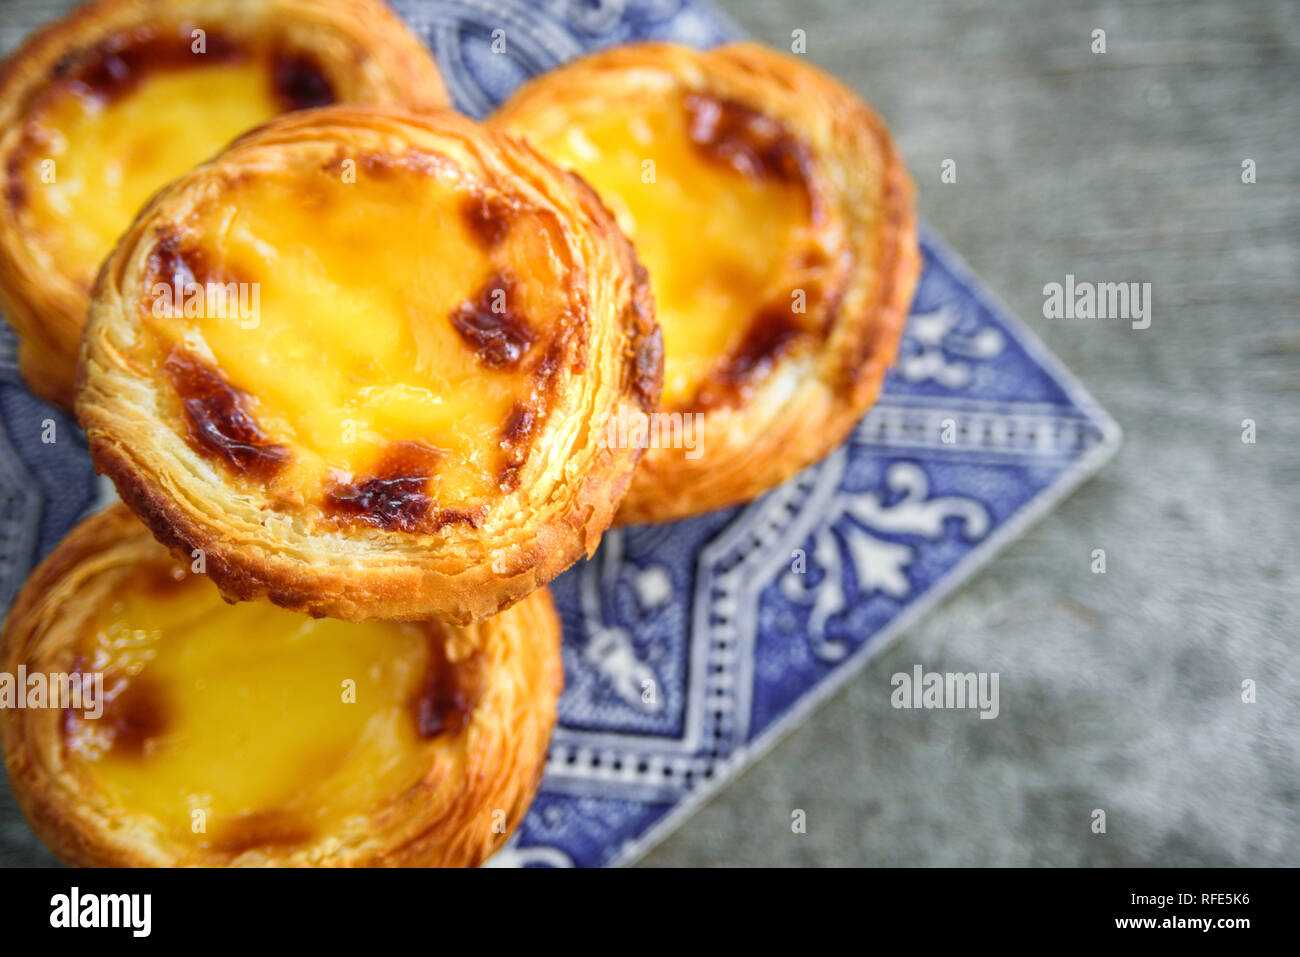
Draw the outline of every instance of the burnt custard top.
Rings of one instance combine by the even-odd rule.
[[[0,673],[43,677],[42,707],[0,708],[0,739],[12,790],[40,836],[68,863],[100,866],[359,865],[463,866],[481,863],[520,822],[540,778],[560,685],[559,622],[545,588],[488,621],[463,627],[435,623],[351,622],[300,615],[263,602],[227,604],[198,562],[176,559],[119,503],[82,521],[33,573],[10,609],[0,647]]]
[[[36,241],[47,249],[60,271],[79,280],[88,291],[100,263],[145,201],[162,185],[206,159],[239,134],[284,111],[328,105],[336,100],[333,83],[313,56],[274,40],[228,37],[213,29],[195,38],[196,27],[165,29],[142,25],[105,39],[87,50],[72,51],[55,66],[50,82],[34,94],[21,120],[21,139],[7,158],[7,203],[25,211]]]
[[[587,100],[568,101],[563,112],[512,118],[506,122],[562,165],[580,172],[610,206],[650,273],[665,347],[664,406],[670,410],[697,411],[744,402],[782,357],[808,348],[825,334],[848,263],[835,249],[839,226],[823,198],[824,176],[809,146],[793,130],[751,105],[707,92],[678,87],[658,96],[631,88],[623,99],[603,86]]]
[[[133,227],[106,266],[90,308],[77,410],[98,465],[164,542],[217,555],[209,572],[231,598],[269,597],[290,607],[347,618],[440,618],[466,624],[520,598],[597,545],[644,445],[606,442],[606,423],[645,415],[656,403],[663,361],[647,284],[630,246],[592,191],[516,139],[449,112],[421,115],[360,107],[294,113],[252,133],[160,194]]]

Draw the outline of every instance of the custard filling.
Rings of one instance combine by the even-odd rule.
[[[104,607],[77,652],[81,673],[103,672],[104,710],[96,720],[78,711],[64,712],[65,753],[76,771],[87,776],[108,807],[150,820],[161,834],[183,846],[235,855],[250,849],[303,844],[340,832],[352,818],[398,799],[424,776],[439,736],[463,727],[476,692],[467,685],[471,659],[448,665],[438,626],[312,619],[265,603],[226,604],[210,580],[168,563],[137,567]]]
[[[146,350],[156,375],[171,382],[194,449],[263,485],[274,500],[320,507],[322,520],[421,531],[456,522],[475,524],[494,495],[512,489],[533,432],[544,417],[556,369],[552,349],[564,319],[573,317],[565,241],[557,221],[472,182],[443,156],[414,152],[401,156],[349,155],[344,150],[323,163],[295,163],[288,169],[225,183],[222,197],[186,219],[182,232],[158,239],[139,309],[153,342]],[[198,290],[192,302],[181,291]]]
[[[265,49],[244,49],[209,32],[199,53],[189,30],[163,35],[145,28],[132,35],[115,38],[86,53],[39,94],[24,118],[22,143],[9,161],[9,197],[24,204],[30,225],[60,271],[89,287],[101,263],[141,207],[159,188],[210,157],[236,136],[288,109],[323,104],[333,99],[328,79],[304,57]]]
[[[771,350],[816,329],[816,309],[801,311],[792,276],[807,263],[817,211],[808,176],[806,151],[780,126],[743,106],[695,94],[662,99],[650,96],[573,116],[563,129],[542,133],[537,145],[561,165],[576,170],[591,183],[615,215],[650,273],[665,351],[664,407],[694,409],[711,404],[720,383],[709,380],[754,378],[755,364],[769,358]]]

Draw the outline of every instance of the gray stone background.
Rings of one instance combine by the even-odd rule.
[[[1127,443],[1108,467],[871,665],[798,729],[644,859],[647,865],[1300,865],[1300,615],[1300,320],[1300,4],[1292,0],[1232,0],[1119,2],[1031,0],[718,0],[752,36],[787,49],[792,29],[807,31],[807,56],[861,92],[892,124],[917,182],[921,214],[1038,333],[1122,424]],[[983,722],[972,712],[896,711],[889,706],[890,675],[919,663],[929,670],[1000,672],[1001,715]],[[1043,320],[1043,286],[1071,274],[1086,280],[1151,282],[1154,324],[1143,332],[1115,322]],[[0,863],[50,862],[5,795],[0,798]],[[0,53],[69,2],[0,0]],[[1089,571],[1094,548],[1107,550],[1107,574]],[[1241,443],[1242,419],[1257,422],[1257,444]],[[1258,183],[1242,184],[1241,162],[1256,160]],[[1090,52],[1092,30],[1106,30],[1107,53]],[[940,183],[943,160],[956,160],[957,183]],[[1107,811],[1107,834],[1089,829],[1096,808]],[[1257,682],[1257,704],[1241,702],[1244,679]],[[807,834],[790,832],[794,809],[806,812]]]

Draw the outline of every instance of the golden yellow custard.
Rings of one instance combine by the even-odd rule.
[[[224,63],[195,54],[169,68],[148,71],[134,88],[113,98],[80,81],[51,90],[49,106],[27,120],[28,147],[11,176],[11,187],[23,191],[33,224],[63,273],[81,277],[87,290],[105,256],[146,200],[161,186],[206,159],[239,134],[277,114],[282,109],[274,93],[270,60]]]
[[[170,842],[232,854],[263,845],[307,843],[333,831],[348,818],[409,789],[424,773],[430,727],[421,728],[420,710],[437,686],[432,643],[444,637],[436,626],[390,623],[351,623],[309,618],[265,604],[226,605],[211,582],[172,565],[146,565],[121,586],[78,651],[82,673],[102,672],[107,703],[98,720],[69,711],[64,733],[70,762],[109,803],[153,821]]]
[[[343,151],[323,166],[234,183],[221,199],[185,225],[203,244],[161,240],[152,257],[154,270],[139,309],[156,340],[154,366],[178,393],[195,447],[288,499],[303,495],[327,513],[389,527],[453,520],[498,490],[511,461],[500,442],[514,411],[531,401],[556,316],[564,315],[569,295],[564,266],[552,246],[552,223],[501,197],[490,195],[435,154],[412,154],[394,163]],[[255,438],[241,434],[226,405],[235,393]],[[432,511],[411,512],[411,498],[432,501]],[[207,288],[231,290],[226,298],[206,296]],[[187,307],[185,289],[197,293]]]
[[[580,171],[610,206],[650,273],[665,347],[664,405],[671,408],[689,405],[703,381],[725,358],[739,353],[756,321],[756,312],[765,303],[790,304],[790,278],[809,246],[812,208],[807,184],[797,174],[798,157],[791,146],[788,156],[763,155],[737,143],[726,144],[719,135],[735,137],[737,131],[720,129],[729,119],[721,113],[734,108],[705,96],[644,97],[593,112],[575,111],[569,124],[535,137],[536,145],[562,165]],[[787,160],[795,168],[781,171],[773,165]],[[770,144],[765,148],[773,154],[782,147]]]
[[[8,611],[0,644],[0,674],[45,675],[51,691],[38,705],[0,708],[0,742],[12,792],[38,834],[68,864],[105,866],[466,866],[479,864],[504,842],[526,812],[541,776],[562,676],[559,619],[544,587],[488,621],[464,627],[432,623],[355,623],[305,617],[265,603],[225,604],[211,580],[176,561],[120,503],[83,520],[34,571]]]

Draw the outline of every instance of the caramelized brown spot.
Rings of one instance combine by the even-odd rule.
[[[525,444],[531,435],[536,421],[536,415],[530,407],[522,403],[516,403],[512,408],[502,429],[501,440],[502,448],[513,449]]]
[[[279,472],[291,459],[288,448],[272,441],[260,428],[249,412],[250,396],[226,381],[219,373],[177,346],[169,353],[163,367],[180,399],[186,424],[189,444],[199,453],[219,458],[239,472],[265,479]]]
[[[534,402],[539,402],[545,396],[549,396],[553,394],[563,355],[563,345],[559,342],[553,342],[547,352],[533,370],[533,385],[531,394]]]
[[[518,488],[520,471],[527,460],[533,440],[544,419],[550,398],[554,393],[563,355],[563,344],[557,341],[552,343],[542,358],[531,371],[532,386],[528,400],[513,406],[502,428],[499,444],[505,454],[504,461],[498,472],[498,486],[504,492],[511,492]]]
[[[792,350],[797,343],[811,334],[799,323],[787,300],[764,307],[756,314],[738,348],[724,359],[701,386],[690,406],[696,411],[733,403],[743,398],[767,374],[778,359]]]
[[[510,493],[519,488],[521,464],[511,460],[501,469],[498,478],[498,485],[502,492]]]
[[[111,691],[106,691],[104,711],[96,723],[106,732],[111,750],[116,754],[133,757],[143,757],[148,742],[163,735],[170,724],[170,711],[163,687],[142,673],[127,679]]]
[[[393,442],[384,450],[374,471],[350,481],[337,482],[325,492],[325,509],[337,516],[352,518],[379,528],[411,532],[435,530],[453,524],[467,524],[476,528],[481,518],[481,511],[439,507],[427,494],[428,479],[434,474],[444,453],[417,441]]]
[[[505,240],[508,235],[511,221],[516,213],[516,206],[499,194],[476,193],[467,197],[462,206],[462,215],[468,228],[488,248],[496,247]]]
[[[632,390],[643,410],[649,412],[657,408],[662,390],[663,370],[663,355],[662,332],[654,318],[648,271],[631,250],[633,268],[633,286],[631,298],[624,310],[622,321],[631,339],[632,349],[629,355],[629,368]]]
[[[662,388],[663,374],[663,347],[661,330],[657,325],[651,333],[641,338],[635,353],[633,373],[633,390],[643,410],[651,413],[657,408]]]
[[[390,445],[384,450],[374,474],[361,476],[353,481],[338,483],[327,491],[325,501],[327,509],[358,518],[367,523],[385,529],[415,530],[426,517],[432,503],[425,491],[428,479],[432,476],[442,456],[441,452],[419,442],[398,442]]]
[[[730,376],[737,379],[750,377],[767,363],[784,354],[806,331],[796,320],[788,303],[765,306],[756,315],[739,347],[731,358],[728,367]]]
[[[439,528],[455,524],[466,524],[476,529],[483,518],[484,510],[481,506],[467,509],[445,508],[440,507],[435,510],[436,519],[435,526]]]
[[[137,308],[142,316],[175,317],[181,316],[222,319],[237,312],[241,319],[245,316],[244,310],[254,308],[248,297],[248,290],[255,289],[257,284],[225,262],[214,262],[202,248],[185,244],[174,226],[157,228],[155,243],[148,255],[146,273],[147,280],[142,286]],[[165,284],[167,290],[158,289],[158,284]]]
[[[182,31],[162,33],[152,27],[141,27],[112,36],[87,49],[72,52],[59,59],[52,71],[52,81],[74,88],[77,92],[106,101],[117,99],[132,91],[152,73],[241,60],[244,52],[235,41],[210,30],[206,32],[204,53],[193,50],[194,41],[188,26]]]
[[[692,91],[683,98],[689,121],[689,135],[704,156],[731,167],[743,175],[756,180],[772,180],[800,185],[805,189],[814,221],[820,221],[821,215],[816,192],[813,188],[814,168],[811,151],[807,144],[777,120],[745,104]]]
[[[689,136],[704,154],[733,168],[751,178],[761,180],[770,179],[795,183],[807,182],[810,159],[809,149],[777,120],[745,104],[693,92],[683,98],[689,117]]]
[[[422,739],[431,739],[440,735],[455,735],[466,726],[482,693],[482,664],[478,654],[454,663],[448,660],[446,652],[447,632],[439,625],[432,623],[428,626],[430,655],[426,673],[420,684],[412,706],[417,732]]]
[[[289,111],[326,106],[336,102],[336,97],[332,83],[317,61],[310,55],[304,52],[279,50],[273,55],[271,69],[272,85],[276,98],[282,109]]]
[[[505,454],[505,464],[498,475],[498,484],[502,491],[511,492],[519,486],[519,470],[526,459],[532,436],[538,421],[537,414],[529,404],[516,402],[512,408],[502,428],[499,444]]]
[[[5,196],[8,206],[15,211],[20,208],[26,203],[27,191],[22,176],[22,158],[18,156],[12,156],[7,164]]]
[[[513,281],[509,276],[498,272],[489,278],[474,299],[464,302],[454,310],[451,316],[451,324],[483,364],[491,368],[517,367],[536,338],[522,315],[515,310],[516,297]]]
[[[201,250],[183,247],[175,232],[169,229],[160,229],[157,242],[151,250],[147,262],[147,274],[150,278],[150,286],[159,281],[183,290],[189,283],[198,282],[200,276],[206,277],[209,270],[206,258]]]
[[[384,478],[366,477],[354,483],[340,483],[326,492],[326,505],[331,510],[352,515],[380,528],[414,531],[428,513],[431,502],[424,490],[427,480],[426,475]]]
[[[314,832],[301,817],[290,812],[279,810],[268,810],[249,813],[222,824],[213,836],[211,846],[213,850],[234,856],[255,848],[270,847],[284,847],[302,844],[314,838]]]

